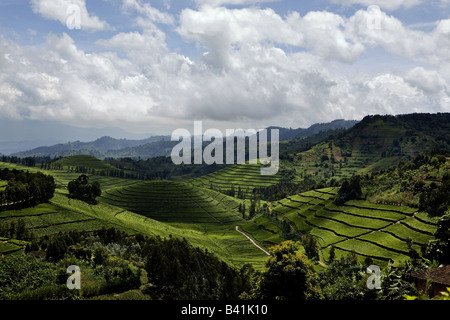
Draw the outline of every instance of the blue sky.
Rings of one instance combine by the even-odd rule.
[[[80,126],[105,127],[115,126],[129,131],[171,133],[175,128],[192,126],[194,120],[203,120],[206,126],[222,129],[239,127],[258,128],[274,125],[289,127],[306,127],[314,123],[331,121],[337,118],[360,119],[368,114],[395,114],[417,112],[450,112],[450,0],[372,0],[270,1],[238,0],[0,0],[0,118],[47,120]],[[79,20],[80,29],[69,29],[67,24]],[[79,11],[66,11],[70,7]]]

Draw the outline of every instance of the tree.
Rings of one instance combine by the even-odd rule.
[[[444,178],[441,186],[431,190],[423,192],[420,197],[419,209],[425,211],[433,216],[442,216],[450,207],[450,180]]]
[[[319,245],[316,238],[310,234],[307,234],[302,237],[301,241],[304,248],[305,248],[305,252],[308,258],[314,260],[319,258]]]
[[[249,214],[249,218],[251,219],[255,216],[256,212],[256,200],[252,199],[250,202]]]
[[[16,228],[15,233],[15,238],[18,239],[26,239],[28,235],[27,232],[27,230],[25,222],[23,219],[18,219]]]
[[[93,198],[94,199],[100,196],[101,196],[102,193],[100,183],[98,181],[94,181],[92,184],[91,189],[91,195]]]
[[[62,259],[63,258],[67,251],[68,247],[66,243],[63,239],[59,238],[54,238],[56,239],[52,239],[48,245],[46,252],[46,260],[56,262]]]
[[[329,256],[329,260],[328,258],[329,263],[332,263],[335,259],[336,258],[335,253],[335,247],[333,244],[330,249]]]
[[[318,299],[322,297],[321,291],[318,286],[318,278],[317,274],[308,258],[301,253],[301,243],[289,240],[273,247],[269,250],[271,254],[266,263],[267,270],[264,274],[260,283],[259,293],[261,299],[297,300]]]
[[[339,190],[337,195],[335,201],[336,204],[341,205],[350,200],[357,199],[361,198],[363,194],[362,195],[362,190],[360,180],[360,176],[356,175],[352,176],[350,180],[346,179],[345,178],[340,189]]]
[[[79,176],[76,180],[70,181],[68,185],[69,197],[75,198],[92,204],[96,204],[96,198],[101,195],[102,191],[101,192],[101,187],[98,181],[92,182],[94,183],[89,183],[89,177],[83,174]]]
[[[435,260],[442,264],[450,264],[450,211],[439,219],[437,223],[437,229],[434,235],[435,236],[435,240],[429,242],[425,254],[427,258],[431,260]]]
[[[105,262],[109,257],[109,255],[106,249],[101,245],[99,245],[94,249],[93,256],[93,260],[96,265],[101,265],[105,263]]]

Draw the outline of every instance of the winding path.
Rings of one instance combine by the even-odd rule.
[[[270,253],[260,246],[252,239],[246,234],[244,232],[240,231],[238,226],[235,227],[235,228],[237,232],[241,233],[243,235],[255,246],[269,256],[270,256]]]

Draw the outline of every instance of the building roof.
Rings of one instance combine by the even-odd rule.
[[[450,286],[450,265],[446,265],[441,267],[413,272],[410,275],[415,278],[423,280],[428,280],[428,279],[434,283],[442,284],[443,285]]]

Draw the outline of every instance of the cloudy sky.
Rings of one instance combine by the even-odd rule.
[[[89,127],[114,126],[133,132],[151,132],[169,134],[176,128],[192,128],[194,120],[201,120],[210,128],[261,128],[272,125],[297,128],[338,119],[360,119],[368,114],[396,114],[416,112],[450,112],[450,0],[327,0],[309,1],[287,0],[48,0],[0,0],[0,118],[49,120]]]

